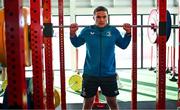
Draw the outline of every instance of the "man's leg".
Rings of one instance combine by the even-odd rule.
[[[116,99],[116,97],[107,97],[106,95],[106,98],[107,102],[111,109],[112,110],[118,110],[119,109]]]
[[[118,110],[118,106],[117,102],[116,97],[119,93],[117,83],[116,76],[110,76],[112,77],[104,78],[103,77],[102,82],[100,86],[102,91],[102,94],[106,96],[106,99],[109,106],[112,110]]]
[[[83,110],[88,110],[92,109],[92,106],[94,101],[94,97],[90,97],[92,98],[84,98],[83,106]]]
[[[98,89],[99,83],[97,78],[93,77],[87,77],[83,76],[82,88],[81,95],[83,98],[84,96],[83,109],[83,110],[87,110],[92,109],[92,106],[94,102],[94,98]]]

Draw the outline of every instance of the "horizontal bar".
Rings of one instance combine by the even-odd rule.
[[[152,25],[131,25],[131,27],[144,28],[152,28],[154,26]],[[60,28],[58,27],[68,28],[71,26],[69,25],[66,25],[62,26],[53,26],[53,28]],[[179,28],[179,25],[172,25],[171,28]],[[123,25],[111,25],[109,26],[119,27],[123,27]],[[78,25],[78,27],[86,27],[91,25]]]
[[[153,27],[150,25],[131,25],[131,27]],[[66,25],[62,26],[53,26],[53,28],[60,28],[58,27],[68,28],[71,26],[69,25]],[[111,25],[109,26],[119,27],[123,27],[123,25]],[[78,25],[78,27],[86,27],[91,25]]]
[[[171,28],[179,28],[179,25],[171,25]]]

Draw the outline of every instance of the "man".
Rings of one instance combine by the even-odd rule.
[[[117,85],[116,74],[115,52],[115,45],[123,49],[127,48],[130,42],[131,38],[131,28],[130,24],[127,23],[123,24],[123,28],[126,32],[125,36],[123,38],[120,33],[115,27],[108,25],[108,11],[105,7],[101,6],[98,6],[94,11],[93,18],[95,22],[95,24],[91,26],[87,27],[85,27],[77,37],[76,32],[78,29],[78,24],[74,23],[70,25],[70,39],[73,46],[78,47],[86,43],[86,57],[84,65],[83,78],[82,90],[81,94],[84,98],[83,110],[84,109],[91,109],[94,101],[94,98],[97,92],[99,86],[101,88],[102,94],[106,96],[106,99],[108,104],[110,108],[114,110],[118,109],[117,100],[116,102],[116,97],[119,93]]]

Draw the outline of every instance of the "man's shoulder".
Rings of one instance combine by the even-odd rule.
[[[88,25],[90,26],[85,26],[82,31],[84,32],[88,32],[94,30],[95,30],[94,25]]]
[[[109,29],[110,28],[113,30],[118,30],[115,26],[111,25],[109,25]]]
[[[119,33],[119,31],[115,26],[109,25],[109,30],[110,30],[115,33]]]

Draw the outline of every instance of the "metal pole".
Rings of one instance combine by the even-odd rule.
[[[165,101],[166,97],[165,93],[166,85],[165,87],[166,81],[166,39],[167,37],[165,29],[164,31],[164,26],[166,26],[167,19],[166,8],[166,0],[157,0],[158,6],[157,5],[159,12],[159,34],[157,38],[157,88],[156,92],[157,90],[156,97],[156,109],[165,109],[166,105]]]
[[[141,26],[141,70],[143,67],[143,54],[144,56],[143,51],[144,46],[143,43],[143,28]],[[143,15],[141,13],[141,25],[143,25]]]
[[[131,95],[132,99],[130,100],[132,100],[131,105],[131,109],[137,109],[137,27],[139,27],[141,26],[137,25],[137,0],[132,0],[132,25],[133,23],[132,28],[133,26],[132,31],[132,37],[133,35],[132,40],[132,72],[131,70],[132,74],[131,76],[132,80],[132,91]],[[142,25],[145,27],[147,26],[148,27],[150,26],[146,25]]]
[[[176,53],[176,40],[175,29],[173,29],[173,37],[174,35],[173,40],[173,61],[172,72],[172,76],[173,76],[171,80],[173,81],[177,81],[177,79],[175,77],[176,72],[175,71],[175,61],[176,57],[175,59]],[[173,22],[174,25],[176,22],[176,16],[174,14],[173,19],[174,17]]]
[[[46,92],[47,94],[46,101],[47,99],[46,103],[47,107],[45,108],[49,109],[53,109],[51,110],[55,109],[54,104],[54,100],[53,85],[53,70],[52,55],[52,38],[51,36],[49,37],[43,37],[44,42],[45,46],[45,69],[46,75],[45,73],[46,77]],[[46,23],[51,23],[51,0],[43,0],[43,22]]]
[[[179,36],[178,47],[178,79],[180,79],[180,27],[179,28],[179,34],[178,38]],[[179,110],[180,106],[180,80],[178,80],[178,96],[177,107]],[[179,12],[178,10],[179,16],[178,15],[179,18],[179,22],[178,22],[180,26],[180,2],[179,2],[178,6],[179,4]]]
[[[64,0],[58,0],[58,4],[59,16],[59,26],[60,24],[59,29],[59,43],[60,59],[60,75],[61,91],[61,108],[62,110],[66,110],[66,95],[65,80],[65,62],[64,58],[65,60],[64,51],[64,29],[63,27],[64,21],[63,17],[64,19],[64,11],[63,13],[64,5],[63,7]]]
[[[7,93],[7,97],[4,97],[5,102],[9,102],[7,104],[7,106],[5,106],[5,109],[27,109],[27,95],[26,91],[25,72],[25,61],[24,50],[25,52],[24,45],[24,37],[22,23],[22,18],[21,20],[22,14],[22,0],[15,0],[11,1],[5,0],[4,3],[4,7],[5,7],[4,11],[5,25],[6,44],[7,56],[7,74],[8,80]]]
[[[43,42],[41,30],[40,19],[41,12],[40,9],[41,0],[30,0],[30,9],[31,21],[30,32],[31,38],[30,36],[31,43],[32,55],[32,59],[33,77],[33,99],[34,109],[45,109],[45,106],[43,98],[44,97],[43,92],[43,69],[42,46]]]

